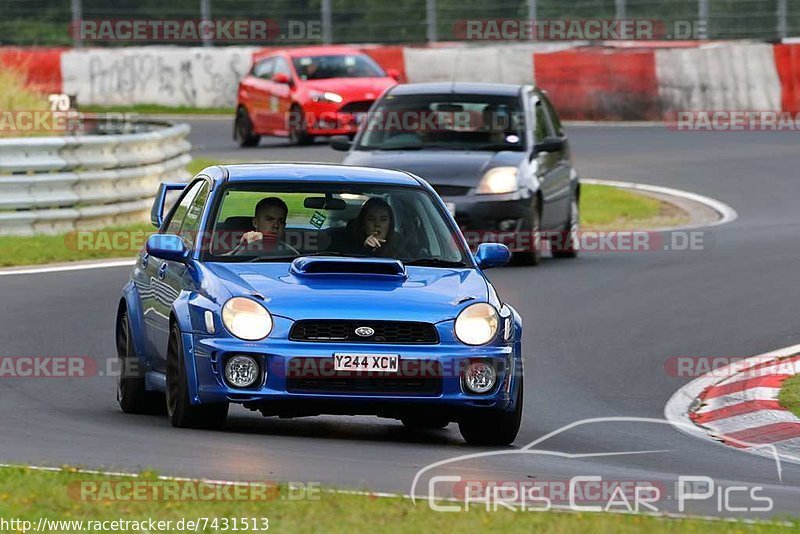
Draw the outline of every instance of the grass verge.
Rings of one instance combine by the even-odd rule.
[[[147,222],[106,228],[94,233],[90,245],[80,246],[79,235],[72,233],[53,235],[19,236],[0,236],[0,267],[64,262],[125,257],[133,257],[150,233],[155,230]],[[584,230],[599,229],[648,228],[667,221],[664,215],[671,207],[658,200],[611,187],[586,184],[582,186],[581,209],[581,223]],[[193,176],[206,167],[221,162],[205,158],[194,158],[187,168]],[[290,202],[293,212],[302,209],[300,201]],[[245,204],[254,206],[257,199],[242,199]],[[118,240],[115,244],[114,239],[125,241],[120,248]],[[668,219],[668,223],[675,223],[674,219]]]
[[[111,227],[89,233],[80,233],[72,232],[64,234],[25,236],[0,236],[0,267],[5,267],[114,258],[129,256],[133,257],[146,240],[149,235],[155,231],[154,227],[147,222],[127,225]],[[90,244],[82,244],[81,235],[93,236]],[[120,252],[121,247],[126,252]]]
[[[46,95],[31,90],[25,86],[24,76],[16,70],[0,68],[0,112],[5,113],[19,111],[45,111],[49,109],[49,103]],[[4,137],[23,137],[53,135],[53,133],[43,130],[38,130],[34,127],[24,128],[21,120],[18,128],[15,120],[10,115],[4,118],[5,125],[0,130],[0,139]]]
[[[686,223],[689,219],[686,213],[672,205],[641,194],[613,187],[590,184],[582,184],[581,189],[580,209],[581,213],[581,226],[585,230],[612,229],[616,230],[627,229],[641,229],[674,226]]]
[[[233,118],[235,109],[224,107],[202,108],[183,106],[169,106],[153,104],[138,104],[127,106],[114,106],[84,105],[80,106],[80,111],[88,113],[135,113],[153,115],[163,114],[178,115],[226,115]]]
[[[783,382],[779,396],[779,401],[782,406],[800,418],[800,375],[796,375]]]
[[[236,517],[240,531],[260,531],[250,528],[242,529],[241,518],[268,519],[270,532],[377,532],[474,531],[477,527],[509,532],[565,533],[569,532],[626,533],[630,532],[721,533],[737,532],[758,533],[778,531],[778,525],[733,523],[688,519],[663,519],[654,517],[597,513],[562,513],[558,512],[518,513],[500,507],[496,512],[474,505],[467,512],[447,513],[432,511],[426,500],[419,500],[416,506],[407,499],[364,496],[331,492],[306,483],[305,498],[291,499],[301,494],[281,484],[266,493],[267,499],[249,500],[199,500],[175,499],[156,501],[131,498],[130,487],[114,486],[120,482],[133,482],[163,491],[166,483],[157,481],[156,473],[146,471],[134,479],[80,473],[69,467],[53,473],[19,467],[0,468],[0,518],[30,521],[34,529],[42,517],[50,522],[38,532],[73,532],[90,529],[92,521],[172,521],[170,532],[191,530],[177,528],[178,521],[208,518],[207,528],[194,529],[199,532],[220,532],[225,517],[230,531]],[[210,528],[214,517],[218,522],[218,529]],[[73,522],[53,525],[52,521]],[[112,497],[96,501],[99,496]],[[207,486],[200,495],[206,495]]]

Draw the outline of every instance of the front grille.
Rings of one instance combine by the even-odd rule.
[[[368,343],[417,344],[437,344],[439,340],[437,330],[433,324],[417,322],[385,321],[327,320],[302,320],[296,322],[291,330],[289,338],[293,341]],[[358,336],[355,331],[361,327],[368,327],[374,330],[374,335],[367,337]]]
[[[356,113],[367,112],[373,104],[374,100],[364,100],[360,101],[356,101],[350,102],[341,107],[339,111],[347,113]]]
[[[433,188],[439,196],[465,196],[470,192],[470,187],[459,186],[445,185],[432,185]]]
[[[427,362],[423,365],[403,366],[404,363],[420,362],[412,360],[401,361],[400,371],[396,373],[366,373],[362,376],[352,371],[333,371],[333,359],[294,358],[287,373],[286,384],[287,391],[291,393],[339,393],[355,395],[396,395],[437,396],[442,394],[442,370],[440,362]]]

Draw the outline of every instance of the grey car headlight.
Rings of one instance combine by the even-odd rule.
[[[488,343],[494,339],[499,327],[499,316],[497,310],[491,305],[487,303],[476,303],[464,309],[458,316],[455,322],[455,333],[457,338],[462,342],[468,345],[483,345]]]
[[[519,187],[518,170],[516,167],[496,167],[487,171],[482,178],[476,192],[479,194],[499,194],[516,192]]]
[[[267,337],[273,328],[273,320],[266,308],[252,299],[241,297],[235,297],[228,300],[222,308],[222,321],[228,331],[235,336],[243,340],[254,341]]]

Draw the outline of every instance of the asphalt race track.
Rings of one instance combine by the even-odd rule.
[[[800,190],[797,186],[800,151],[793,133],[685,133],[658,127],[572,127],[568,129],[579,168],[584,176],[672,186],[710,196],[731,205],[740,215],[734,223],[704,230],[705,251],[587,252],[575,261],[546,259],[540,267],[509,267],[489,272],[500,293],[523,314],[525,325],[526,403],[517,449],[570,423],[590,418],[623,416],[662,419],[665,402],[688,378],[672,377],[664,369],[670,356],[746,356],[800,343],[798,266],[800,262]],[[151,466],[164,474],[225,479],[313,481],[341,487],[408,494],[416,471],[430,463],[484,450],[465,446],[454,424],[443,431],[409,431],[396,421],[364,417],[322,417],[290,420],[266,419],[241,409],[233,410],[225,432],[174,430],[164,417],[124,415],[116,405],[113,377],[0,379],[0,456],[4,462],[54,465],[73,464],[127,471]],[[800,509],[800,466],[783,463],[781,481],[775,462],[682,434],[667,425],[654,422],[598,422],[577,426],[539,444],[536,449],[590,455],[582,458],[540,454],[504,454],[448,464],[435,472],[471,479],[531,480],[565,480],[577,475],[600,475],[606,480],[660,482],[670,490],[678,476],[709,476],[720,486],[762,486],[776,506],[769,515],[795,513]],[[97,359],[102,369],[114,353],[114,312],[129,267],[68,272],[0,276],[2,354],[8,356],[88,355]],[[305,148],[288,147],[282,141],[263,141],[258,149],[238,149],[230,139],[230,122],[193,120],[192,142],[197,156],[256,161],[278,160],[341,161],[342,154],[321,143]],[[716,498],[690,503],[687,513],[760,517],[764,514],[721,511]],[[737,492],[736,502],[744,507],[762,505]],[[673,498],[659,504],[660,510],[677,511],[677,503]],[[633,451],[666,451],[632,455],[593,455]],[[427,481],[415,492],[428,494]]]

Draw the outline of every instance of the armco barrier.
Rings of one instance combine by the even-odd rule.
[[[106,226],[123,222],[145,220],[158,184],[163,181],[181,181],[189,178],[185,167],[190,161],[190,145],[186,138],[190,130],[187,124],[176,125],[160,122],[138,122],[137,127],[149,127],[153,130],[139,133],[0,139],[0,234],[23,235],[38,233],[55,233]]]

